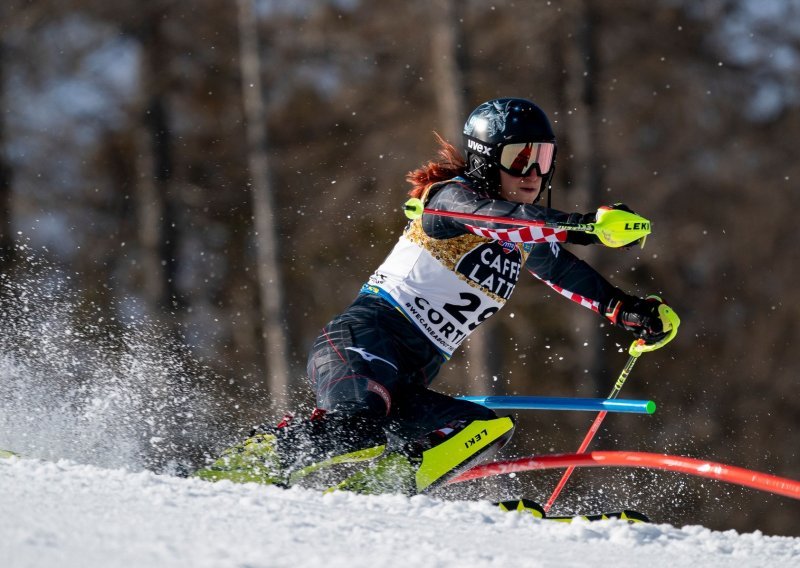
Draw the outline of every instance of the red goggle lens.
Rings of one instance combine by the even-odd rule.
[[[513,176],[522,177],[528,176],[534,167],[540,177],[549,175],[553,166],[555,151],[555,143],[530,143],[520,143],[508,144],[502,147],[500,158],[500,165],[502,169]]]

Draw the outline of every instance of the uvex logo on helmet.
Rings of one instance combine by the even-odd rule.
[[[491,156],[491,147],[471,139],[468,139],[467,142],[468,149],[473,150],[477,152],[486,156]]]

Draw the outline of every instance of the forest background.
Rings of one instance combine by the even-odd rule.
[[[411,0],[404,2],[331,1],[7,0],[0,7],[0,242],[4,293],[19,305],[20,283],[47,264],[62,271],[73,309],[69,326],[89,344],[129,321],[152,322],[199,382],[220,396],[218,427],[231,437],[310,398],[305,379],[305,353],[325,322],[346,307],[404,227],[405,173],[435,155],[434,131],[459,144],[462,120],[479,102],[504,95],[534,99],[552,118],[559,146],[552,206],[565,211],[593,211],[597,206],[621,201],[652,220],[654,231],[643,250],[572,249],[629,294],[661,293],[683,318],[680,333],[669,347],[642,357],[621,396],[655,399],[660,409],[653,417],[610,415],[593,447],[685,454],[800,478],[798,376],[800,368],[800,304],[794,296],[800,266],[792,235],[798,202],[800,115],[800,2],[776,0],[585,0],[543,1]],[[449,394],[527,394],[605,397],[624,362],[630,337],[527,277],[506,308],[478,331],[434,385]],[[788,500],[714,484],[694,485],[663,475],[579,472],[568,489],[576,495],[623,476],[643,501],[661,484],[665,521],[799,535],[800,506]],[[573,452],[590,422],[588,414],[520,413],[513,453]],[[545,499],[557,478],[536,473],[536,499]],[[70,362],[69,381],[80,383],[88,360]],[[220,438],[211,438],[191,459],[219,449]],[[6,329],[24,315],[2,312]]]

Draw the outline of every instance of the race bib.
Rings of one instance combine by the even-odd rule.
[[[513,291],[520,274],[525,257],[513,243],[502,243],[471,236],[440,240],[430,239],[422,243],[405,233],[386,260],[371,277],[367,286],[388,299],[401,310],[434,344],[448,358],[476,327],[488,319],[502,307]]]

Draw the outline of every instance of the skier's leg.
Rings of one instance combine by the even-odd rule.
[[[382,454],[386,442],[384,428],[391,403],[391,388],[396,387],[398,373],[392,344],[387,334],[381,334],[380,314],[356,304],[325,327],[311,349],[308,362],[308,373],[317,396],[317,408],[310,417],[286,420],[276,427],[261,426],[244,442],[225,451],[219,460],[197,474],[208,479],[227,479],[287,485],[296,483],[314,472],[320,483],[331,484],[353,472],[347,470],[336,480],[333,472],[319,473],[330,466],[370,459]]]
[[[317,407],[327,411],[381,417],[388,416],[392,407],[392,394],[401,382],[399,358],[391,330],[387,328],[394,316],[372,306],[363,306],[357,303],[328,324],[314,343],[309,355],[307,373],[317,400]]]
[[[390,430],[398,436],[407,441],[416,440],[446,425],[462,423],[478,419],[483,420],[490,420],[498,417],[494,411],[484,406],[468,401],[459,399],[437,392],[416,384],[404,388],[397,396],[397,403],[390,417]]]
[[[497,417],[494,412],[482,406],[450,397],[418,386],[408,389],[399,397],[387,428],[390,440],[387,452],[368,469],[353,475],[340,484],[337,488],[365,493],[402,492],[413,494],[433,489],[459,473],[490,457],[510,439],[514,428],[513,420],[509,417]]]

